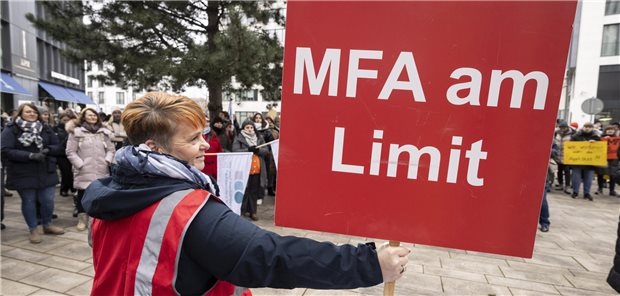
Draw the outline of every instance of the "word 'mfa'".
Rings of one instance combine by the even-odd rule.
[[[311,49],[306,47],[297,47],[296,50],[293,94],[303,94],[304,77],[307,77],[310,95],[320,95],[329,71],[328,90],[328,96],[337,96],[340,70],[341,49],[327,48],[317,72],[315,69]],[[512,90],[510,104],[510,108],[520,109],[522,104],[524,87],[528,81],[532,80],[536,82],[536,89],[533,106],[533,110],[544,110],[549,82],[548,76],[542,71],[534,71],[524,74],[517,70],[502,71],[492,69],[486,107],[497,107],[502,83],[507,80],[512,80]],[[394,90],[410,91],[415,102],[426,102],[426,99],[414,57],[413,52],[400,52],[377,98],[381,100],[388,100]],[[455,70],[449,76],[454,79],[465,78],[469,81],[453,84],[446,92],[446,99],[454,105],[465,105],[480,106],[480,91],[482,83],[482,73],[474,68],[463,67]],[[383,60],[383,51],[377,50],[366,50],[350,49],[349,54],[349,61],[347,71],[346,97],[353,98],[357,97],[357,85],[359,79],[377,79],[379,71],[372,69],[360,69],[360,60]],[[399,76],[405,70],[409,80],[399,81]],[[468,95],[464,97],[457,95],[460,90],[468,90]]]

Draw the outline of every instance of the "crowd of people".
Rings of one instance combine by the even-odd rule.
[[[118,108],[109,115],[89,107],[77,112],[69,108],[52,117],[47,107],[26,103],[2,117],[2,179],[2,219],[4,219],[4,197],[13,195],[7,189],[16,191],[21,199],[21,210],[29,230],[30,243],[39,243],[43,240],[37,225],[42,225],[43,234],[62,235],[63,229],[54,225],[52,220],[58,217],[54,212],[54,198],[58,184],[60,197],[73,197],[75,207],[73,217],[77,218],[76,227],[78,231],[87,230],[89,217],[81,204],[86,188],[95,180],[109,176],[116,151],[129,144],[124,126],[121,121],[122,111]],[[206,124],[202,136],[209,145],[202,172],[217,179],[217,153],[242,152],[253,152],[251,174],[243,200],[242,214],[249,219],[258,220],[257,208],[266,194],[275,196],[276,169],[270,145],[259,146],[279,138],[278,114],[270,111],[266,118],[260,111],[243,121],[240,126],[236,120],[231,120],[229,113],[224,111],[211,120],[205,113]]]
[[[557,164],[557,172],[555,189],[563,192],[574,198],[582,197],[593,202],[592,188],[595,178],[597,182],[597,188],[594,192],[594,195],[604,195],[606,190],[608,195],[618,197],[618,193],[615,190],[615,185],[618,180],[619,159],[620,133],[620,122],[615,122],[604,127],[598,122],[593,124],[588,122],[579,127],[577,123],[573,123],[569,124],[564,121],[559,121],[554,136],[554,144],[557,145],[557,156],[555,160]],[[585,141],[589,142],[604,141],[607,143],[607,166],[580,165],[571,165],[565,163],[564,154],[564,147],[566,143],[574,141]]]

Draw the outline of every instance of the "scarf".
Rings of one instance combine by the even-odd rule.
[[[249,146],[256,146],[257,144],[257,138],[256,133],[248,134],[245,130],[241,130],[241,133],[246,140]]]
[[[94,134],[95,133],[101,128],[101,124],[90,124],[86,122],[85,122],[80,126],[82,127],[90,132]]]
[[[211,178],[200,171],[196,168],[189,165],[185,162],[166,154],[162,154],[152,151],[145,143],[138,146],[126,146],[119,149],[116,153],[115,158],[118,165],[131,167],[141,174],[164,177],[188,181],[196,185],[200,188],[208,191],[216,196],[220,196],[219,188],[211,179]]]
[[[15,124],[23,131],[18,140],[24,147],[29,147],[34,142],[39,150],[43,148],[43,144],[41,134],[40,136],[43,126],[43,124],[39,121],[32,122],[23,120],[21,117],[16,117]]]

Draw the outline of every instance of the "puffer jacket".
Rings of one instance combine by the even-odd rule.
[[[109,176],[109,166],[112,162],[115,151],[115,147],[112,142],[113,134],[109,129],[102,127],[94,134],[82,127],[76,127],[76,122],[68,122],[66,128],[69,135],[66,148],[67,157],[73,166],[74,180],[74,187],[77,189],[85,189],[89,186],[91,182],[97,179]]]
[[[554,137],[554,142],[557,146],[558,148],[558,152],[557,159],[561,162],[559,163],[564,163],[564,143],[565,143],[571,140],[571,138],[574,133],[574,131],[570,129],[568,129],[568,131],[564,133],[559,130],[555,132]]]

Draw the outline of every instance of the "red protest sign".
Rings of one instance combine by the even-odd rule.
[[[555,118],[559,101],[576,3],[572,1],[528,2],[451,2],[300,2],[288,2],[283,88],[283,113],[275,223],[283,226],[526,257],[531,257],[546,173]]]

